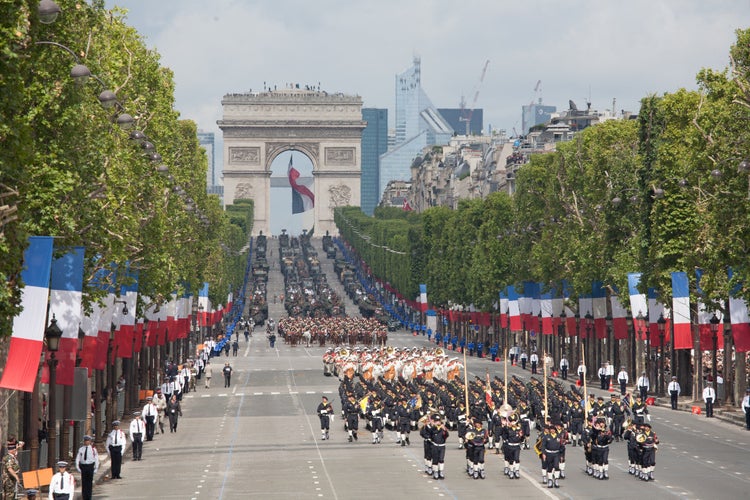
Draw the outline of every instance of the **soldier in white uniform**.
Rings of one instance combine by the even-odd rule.
[[[64,461],[59,461],[57,464],[58,472],[54,474],[50,483],[48,499],[51,500],[74,500],[75,490],[75,478],[67,471],[68,463]]]

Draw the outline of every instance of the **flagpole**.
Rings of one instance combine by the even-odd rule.
[[[585,373],[586,362],[585,359],[585,349],[583,349],[583,343],[581,343],[581,355],[582,363],[584,367],[583,385],[584,399],[584,404],[585,420],[588,421],[588,415],[587,386],[586,381],[587,377],[587,373]]]
[[[463,353],[464,372],[465,398],[465,405],[466,409],[467,425],[470,414],[469,407],[468,384],[468,368],[466,358],[466,349],[462,347]]]
[[[544,390],[544,407],[545,421],[549,419],[548,408],[548,399],[547,376],[547,365],[545,361],[543,364]],[[544,353],[544,358],[546,361],[546,353]]]
[[[508,405],[508,368],[507,364],[508,358],[508,350],[506,346],[504,354],[504,404]]]

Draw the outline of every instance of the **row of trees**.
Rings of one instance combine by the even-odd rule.
[[[750,30],[740,30],[730,53],[730,67],[722,71],[702,69],[697,76],[698,90],[644,97],[637,120],[610,121],[585,129],[570,142],[558,144],[556,152],[536,155],[518,171],[514,196],[497,192],[483,199],[462,201],[456,211],[437,206],[419,214],[393,209],[377,209],[373,219],[350,207],[336,209],[336,222],[343,236],[355,247],[375,275],[386,279],[410,299],[417,295],[419,282],[427,284],[431,304],[472,304],[479,310],[491,310],[500,289],[526,280],[553,284],[566,279],[576,294],[588,294],[595,279],[616,290],[627,291],[627,272],[643,272],[642,287],[656,287],[664,298],[671,298],[671,272],[702,270],[702,300],[724,311],[729,292],[750,300],[750,147]],[[691,283],[692,304],[699,297],[694,279]],[[627,292],[619,294],[627,304]]]
[[[231,285],[240,285],[244,266],[239,251],[246,245],[252,221],[252,203],[236,207],[232,220],[223,212],[218,198],[206,195],[207,157],[198,142],[195,123],[181,119],[174,107],[174,82],[172,72],[160,64],[158,53],[147,48],[141,36],[123,21],[124,11],[106,9],[102,0],[88,2],[57,0],[62,12],[54,24],[40,23],[37,0],[0,1],[0,166],[0,193],[7,193],[0,203],[18,208],[0,227],[0,335],[8,336],[20,302],[22,256],[29,235],[54,235],[57,249],[80,244],[86,247],[85,283],[102,267],[127,263],[139,273],[139,294],[157,302],[168,300],[172,292],[188,288],[195,294],[203,281],[208,281],[212,303],[224,303]],[[81,86],[69,76],[75,63],[85,64],[95,76]],[[104,108],[97,97],[106,89],[118,97],[113,107]],[[131,130],[121,130],[116,121],[126,113],[134,118]],[[86,289],[85,301],[97,299],[97,289]],[[143,133],[155,150],[143,142],[133,131]]]

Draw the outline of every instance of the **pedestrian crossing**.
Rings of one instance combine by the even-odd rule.
[[[187,394],[182,397],[185,399],[197,399],[217,397],[233,397],[256,396],[283,396],[298,395],[302,394],[307,395],[329,395],[334,393],[334,391],[267,391],[265,392],[262,391],[258,392],[250,392],[246,393],[242,392],[232,393],[204,394],[197,395],[191,394]]]

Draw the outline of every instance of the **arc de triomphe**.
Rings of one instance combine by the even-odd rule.
[[[230,204],[237,199],[254,199],[254,221],[253,234],[270,234],[270,210],[271,166],[274,159],[284,151],[294,150],[305,154],[313,163],[314,225],[316,234],[337,233],[333,218],[333,209],[338,206],[360,206],[361,149],[361,134],[366,124],[362,119],[362,101],[360,97],[341,94],[330,94],[316,90],[287,89],[226,95],[222,98],[223,116],[218,124],[223,133],[223,174],[225,203]]]

